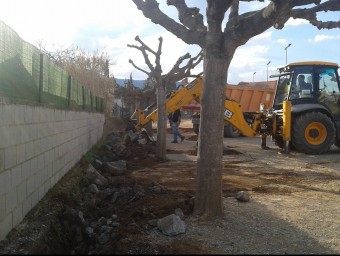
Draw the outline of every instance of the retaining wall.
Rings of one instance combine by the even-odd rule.
[[[20,105],[0,105],[0,240],[3,240],[6,236],[44,196],[80,159],[89,149],[101,139],[105,118],[103,113],[95,113],[53,109]]]

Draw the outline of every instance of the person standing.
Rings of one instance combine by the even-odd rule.
[[[172,129],[173,137],[173,141],[172,139],[171,143],[178,143],[177,138],[178,136],[181,140],[182,143],[185,138],[185,136],[181,135],[179,131],[179,127],[181,120],[181,114],[180,109],[178,109],[172,113],[171,116]]]

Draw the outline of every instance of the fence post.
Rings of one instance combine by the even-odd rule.
[[[71,106],[71,75],[68,75],[67,91],[67,101],[68,107],[70,110]]]
[[[82,88],[82,92],[83,106],[84,111],[85,109],[85,89],[83,85]]]
[[[43,55],[44,54],[40,53],[40,62],[39,79],[39,95],[38,97],[39,103],[42,103],[43,85]]]
[[[92,96],[93,98],[92,93],[90,90],[90,102],[91,108],[91,112],[93,112],[93,101]]]

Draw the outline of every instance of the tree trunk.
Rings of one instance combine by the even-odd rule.
[[[216,217],[223,217],[224,215],[222,196],[222,168],[223,146],[223,124],[224,122],[223,115],[225,96],[225,87],[227,79],[227,67],[230,62],[223,54],[216,54],[216,52],[209,52],[209,48],[206,48],[204,56],[204,70],[203,87],[201,101],[201,108],[200,129],[198,141],[197,182],[194,213],[204,219],[212,219]]]
[[[157,109],[158,113],[157,124],[157,134],[156,153],[156,157],[160,158],[164,160],[166,159],[166,127],[167,115],[165,102],[166,98],[166,95],[165,84],[162,82],[157,85]]]

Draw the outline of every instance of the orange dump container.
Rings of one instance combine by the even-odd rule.
[[[229,85],[226,89],[226,96],[231,99],[234,100],[240,104],[243,112],[254,112],[260,109],[260,103],[265,103],[267,107],[272,106],[274,98],[275,90],[275,86],[248,86],[236,85],[238,86]]]
[[[276,81],[268,81],[270,82],[245,83],[241,83],[237,85],[226,85],[226,96],[230,99],[234,100],[240,104],[243,112],[253,112],[258,111],[261,103],[265,103],[268,108],[272,106],[275,94]],[[201,105],[194,100],[188,104],[182,107],[184,110],[199,111]]]

